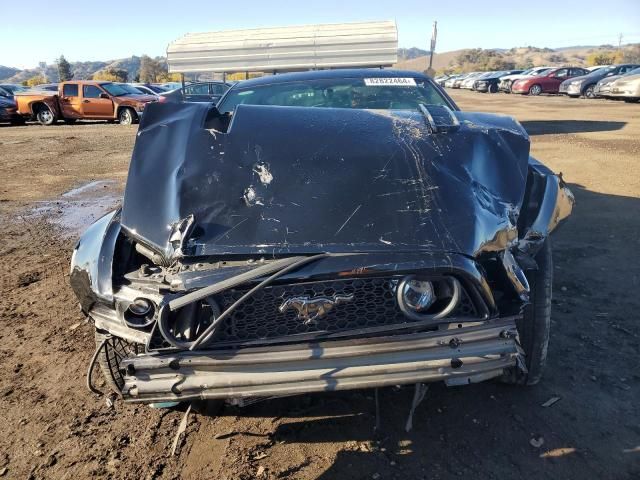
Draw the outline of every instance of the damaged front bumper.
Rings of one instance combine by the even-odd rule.
[[[443,330],[383,337],[271,347],[249,348],[234,350],[184,351],[160,354],[150,353],[123,360],[122,367],[125,374],[122,395],[126,402],[154,402],[282,396],[313,392],[345,390],[427,382],[444,381],[450,386],[474,383],[501,376],[507,368],[523,368],[522,354],[517,342],[516,317],[508,317],[470,325],[452,325]]]

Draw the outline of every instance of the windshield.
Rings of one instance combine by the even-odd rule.
[[[535,76],[539,76],[547,73],[551,71],[553,69],[549,68],[544,69],[540,70],[531,73],[531,75]]]
[[[111,95],[114,96],[122,96],[128,94],[127,90],[120,85],[112,83],[104,83],[100,85],[103,88]]]
[[[8,84],[10,85],[1,85],[0,87],[1,87],[6,90],[12,94],[19,92],[25,91],[28,89],[24,87],[19,85],[14,85]]]
[[[232,88],[217,107],[222,112],[231,112],[240,104],[336,108],[418,110],[420,104],[450,105],[437,89],[428,80],[417,78],[334,78],[260,85],[248,88]]]
[[[143,94],[143,92],[137,88],[131,85],[127,84],[118,84],[116,85],[124,89],[127,93],[128,94],[134,94],[138,95]]]

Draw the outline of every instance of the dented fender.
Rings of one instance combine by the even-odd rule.
[[[79,300],[82,309],[86,314],[98,300],[111,303],[113,299],[112,272],[115,247],[120,231],[120,211],[117,210],[104,215],[87,229],[76,244],[71,258],[70,284]]]

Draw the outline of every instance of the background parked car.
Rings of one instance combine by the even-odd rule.
[[[124,89],[127,93],[129,95],[138,95],[136,96],[145,95],[149,95],[141,90],[140,88],[136,87],[131,84],[127,83],[115,83]],[[152,95],[156,96],[155,94]]]
[[[474,82],[478,79],[488,74],[490,72],[474,72],[468,76],[467,77],[462,83],[461,81],[460,88],[463,89],[472,89],[473,85]]]
[[[150,90],[151,91],[153,95],[158,95],[164,93],[168,92],[167,91],[166,89],[158,85],[149,83],[133,83],[132,85],[137,88],[140,87],[145,87],[146,90]]]
[[[231,85],[225,82],[219,81],[211,81],[207,82],[201,82],[189,84],[184,87],[160,95],[159,102],[173,102],[177,101],[196,102],[211,102],[216,103],[229,88]]]
[[[182,87],[182,84],[179,82],[168,82],[164,83],[159,83],[153,84],[165,90],[166,92],[175,90]],[[187,82],[190,83],[192,82]]]
[[[594,89],[594,96],[601,98],[608,98],[610,91],[612,83],[622,77],[630,75],[635,75],[640,74],[640,67],[622,74],[606,77],[597,83]]]
[[[135,88],[140,92],[144,94],[157,96],[159,94],[158,93],[151,89],[143,85],[135,84],[128,84],[132,87]]]
[[[444,74],[443,75],[437,76],[434,78],[434,82],[441,86],[444,86],[445,81],[452,77],[452,75]]]
[[[534,95],[538,95],[542,93],[558,93],[560,84],[567,79],[588,74],[588,70],[580,67],[563,67],[556,68],[537,76],[524,78],[516,81],[512,84],[511,91],[514,93]]]
[[[5,96],[0,96],[0,122],[8,122],[14,125],[20,125],[24,123],[24,121],[17,111],[16,103],[13,97]]]
[[[524,71],[519,74],[509,75],[500,78],[498,86],[499,90],[507,93],[511,93],[511,87],[514,81],[518,80],[532,76],[537,76],[547,72],[554,67],[542,66],[544,67],[534,67]]]
[[[520,74],[523,70],[512,70],[508,71],[502,71],[492,72],[491,74],[477,80],[476,81],[473,89],[480,92],[485,92],[494,93],[498,92],[498,85],[501,78],[508,75]]]
[[[462,79],[462,78],[466,76],[466,74],[459,74],[451,77],[445,81],[444,86],[447,88],[455,88],[454,85],[455,82]]]
[[[559,88],[559,93],[575,98],[582,96],[586,98],[595,98],[594,90],[597,83],[604,78],[623,74],[639,67],[640,65],[636,64],[621,64],[601,67],[592,71],[587,75],[577,77],[564,81]]]
[[[0,84],[0,98],[14,98],[15,93],[27,90],[27,88],[21,85],[11,84]]]
[[[43,125],[53,125],[58,119],[70,124],[79,119],[103,120],[118,120],[120,124],[127,125],[137,122],[142,114],[147,103],[158,100],[156,97],[141,95],[131,95],[121,86],[111,82],[87,81],[70,81],[61,83],[58,91],[30,90],[17,94],[15,98],[19,114],[26,118],[34,118]]]
[[[59,84],[55,83],[49,83],[45,84],[40,84],[32,87],[26,90],[41,91],[50,91],[54,92],[58,91],[58,88]]]
[[[609,98],[620,98],[629,102],[635,102],[640,101],[640,74],[634,74],[632,75],[625,75],[612,82],[610,91],[608,95]]]

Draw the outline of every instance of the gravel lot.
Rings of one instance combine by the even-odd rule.
[[[575,215],[554,235],[555,289],[552,333],[547,374],[538,387],[517,388],[491,383],[455,388],[432,385],[414,420],[414,430],[406,434],[404,427],[413,392],[412,388],[381,390],[381,430],[375,431],[374,399],[370,390],[279,399],[244,408],[225,408],[218,417],[192,414],[176,456],[170,456],[173,439],[183,414],[179,411],[109,403],[85,390],[85,369],[94,348],[92,327],[84,322],[68,284],[68,261],[77,232],[95,216],[119,202],[137,129],[118,125],[90,123],[67,126],[0,127],[0,256],[3,266],[0,289],[0,477],[13,478],[241,479],[258,478],[322,479],[453,478],[494,479],[628,479],[640,477],[640,350],[639,297],[633,293],[640,282],[640,104],[550,97],[521,97],[453,91],[452,95],[463,109],[503,113],[517,117],[531,134],[533,155],[562,174],[576,195]],[[560,400],[548,407],[541,406],[554,396]],[[63,193],[97,180],[84,190]]]

